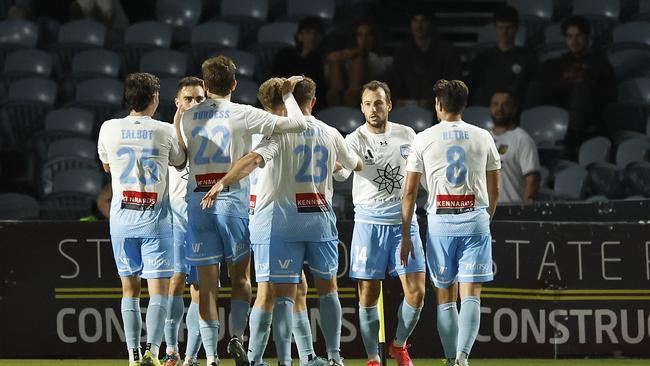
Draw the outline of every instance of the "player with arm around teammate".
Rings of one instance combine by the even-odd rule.
[[[363,166],[360,158],[348,149],[342,136],[333,128],[311,116],[306,119],[309,127],[302,133],[269,136],[252,152],[239,161],[228,174],[209,191],[201,203],[209,208],[225,187],[245,177],[258,166],[264,167],[260,173],[255,210],[251,223],[251,236],[256,262],[256,279],[271,282],[272,301],[266,303],[266,309],[254,307],[251,316],[250,324],[269,324],[273,313],[273,331],[280,365],[291,365],[291,340],[294,300],[305,259],[312,271],[320,298],[320,305],[323,328],[330,365],[343,365],[339,352],[341,321],[341,310],[336,287],[336,274],[338,266],[338,235],[335,216],[331,205],[332,193],[332,173],[338,161],[345,169],[360,170]],[[302,95],[301,88],[309,98],[298,98],[303,113],[310,114],[315,98],[315,84],[310,79],[306,78],[296,86],[296,95]],[[256,365],[261,363],[261,353],[257,352],[259,358],[250,360]]]
[[[201,338],[207,355],[208,366],[218,365],[217,351],[218,329],[217,294],[220,262],[227,261],[232,284],[231,314],[233,335],[228,345],[228,350],[238,366],[249,365],[242,341],[248,318],[251,296],[250,271],[250,242],[248,225],[249,184],[248,179],[236,182],[226,188],[214,206],[206,209],[200,208],[200,200],[207,191],[232,168],[233,163],[250,151],[252,134],[270,135],[274,132],[303,132],[307,125],[301,114],[294,117],[280,117],[250,106],[230,102],[231,94],[236,88],[235,72],[236,67],[232,60],[224,56],[218,56],[205,60],[201,67],[208,99],[184,113],[181,122],[181,135],[188,151],[189,174],[187,194],[189,234],[189,241],[186,252],[188,264],[197,266],[199,271],[199,305]],[[289,89],[284,98],[286,103],[298,107]]]
[[[121,309],[130,365],[160,365],[157,355],[161,343],[168,302],[169,280],[173,273],[173,241],[171,227],[171,215],[167,180],[168,164],[181,168],[185,165],[185,155],[178,142],[173,126],[150,118],[158,107],[160,84],[158,78],[148,73],[128,74],[125,81],[125,99],[131,113],[124,118],[105,121],[101,127],[98,140],[98,153],[105,171],[111,174],[113,196],[111,204],[110,223],[111,240],[116,264],[122,285]],[[140,338],[142,323],[139,300],[142,277],[146,279],[150,298],[146,314],[147,344],[145,354],[140,356]]]
[[[361,108],[366,120],[365,124],[346,136],[346,141],[351,149],[363,158],[366,169],[354,173],[352,194],[355,207],[355,223],[351,247],[350,277],[358,280],[359,296],[359,319],[361,332],[368,358],[367,366],[380,366],[378,345],[379,317],[377,306],[380,294],[381,283],[387,271],[392,277],[399,276],[405,296],[398,310],[398,324],[395,338],[389,347],[389,352],[400,366],[413,365],[407,350],[406,341],[417,324],[424,301],[426,268],[418,224],[415,219],[405,224],[407,228],[402,231],[401,204],[406,162],[415,133],[410,127],[388,121],[388,115],[392,106],[389,86],[382,81],[371,81],[362,87]],[[410,236],[417,257],[404,266],[400,261],[400,240],[402,234]],[[335,174],[335,178],[346,179],[351,172],[344,169]]]
[[[477,336],[480,322],[480,298],[482,283],[493,280],[490,223],[496,208],[499,186],[500,157],[492,137],[488,131],[464,122],[461,115],[467,103],[468,89],[461,80],[438,80],[434,86],[436,115],[441,122],[416,135],[407,164],[407,177],[402,206],[402,224],[411,222],[420,179],[424,175],[428,197],[426,206],[428,216],[427,239],[427,265],[431,279],[436,289],[437,307],[437,325],[448,365],[466,366],[468,356]],[[401,260],[405,265],[417,257],[407,226],[402,226]],[[455,306],[459,289],[461,300],[460,314]]]

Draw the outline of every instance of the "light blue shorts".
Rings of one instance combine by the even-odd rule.
[[[474,282],[479,283],[493,280],[492,251],[491,235],[451,236],[439,236],[427,233],[427,264],[431,280],[437,288],[446,288],[455,282],[468,283]]]
[[[189,230],[189,239],[186,248],[186,261],[191,266],[202,266],[216,264],[226,261],[234,264],[250,255],[250,236],[248,226],[249,219],[209,213],[198,210],[190,210],[188,214]]]
[[[111,239],[113,252],[116,265],[118,270],[118,274],[123,277],[136,276],[140,276],[146,279],[167,278],[171,277],[174,272],[173,259],[173,237],[161,238],[134,238],[118,237],[112,236]]]
[[[300,283],[303,264],[307,263],[312,273],[316,277],[327,280],[337,275],[338,266],[338,240],[319,242],[287,242],[279,240],[275,241],[272,238],[271,243],[252,244],[254,255],[256,282],[285,283]]]
[[[410,257],[406,267],[402,266],[400,259],[401,224],[391,225],[386,225],[363,223],[355,223],[351,246],[350,277],[354,279],[375,280],[384,279],[387,271],[393,278],[406,273],[426,272],[425,259],[422,242],[420,237],[418,224],[415,222],[411,224],[410,232],[415,252],[415,260]]]

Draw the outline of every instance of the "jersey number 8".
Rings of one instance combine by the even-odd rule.
[[[465,182],[467,174],[467,167],[465,164],[466,159],[466,155],[465,151],[462,147],[458,146],[451,146],[447,151],[447,159],[448,165],[446,171],[446,177],[449,182],[455,186],[457,186],[464,182]]]

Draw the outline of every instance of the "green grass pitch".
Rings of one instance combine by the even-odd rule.
[[[576,366],[650,366],[650,360],[634,359],[564,359],[560,360],[538,359],[471,359],[470,366]],[[65,366],[85,366],[89,365],[98,366],[128,366],[127,360],[69,360],[0,360],[0,366]],[[414,366],[442,366],[443,364],[440,359],[414,359]],[[365,360],[360,360],[345,360],[346,366],[366,366]],[[230,360],[222,360],[220,366],[232,366],[235,364]],[[395,360],[388,360],[388,365],[392,366],[396,365]],[[269,359],[270,365],[276,365],[275,360]],[[200,360],[200,365],[205,365],[205,360]]]

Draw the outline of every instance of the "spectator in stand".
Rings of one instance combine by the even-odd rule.
[[[490,130],[501,158],[501,186],[498,203],[528,203],[537,199],[540,182],[540,166],[537,148],[536,144],[526,131],[516,125],[517,108],[514,95],[506,91],[497,91],[492,96],[489,108],[491,116],[494,122],[494,127]]]
[[[570,147],[577,148],[581,142],[596,134],[601,126],[601,113],[605,105],[616,100],[616,81],[613,68],[606,57],[591,50],[590,45],[591,26],[588,20],[581,16],[574,16],[569,18],[562,24],[562,28],[568,52],[557,58],[548,60],[543,64],[536,83],[541,87],[537,88],[542,94],[541,104],[553,105],[567,109],[569,113],[569,126],[565,143]]]
[[[496,36],[496,45],[480,53],[472,62],[468,81],[470,89],[474,92],[470,104],[489,105],[491,96],[498,90],[506,90],[521,98],[525,90],[527,83],[533,74],[537,63],[534,54],[527,49],[515,45],[515,38],[519,24],[519,16],[516,8],[505,6],[497,11],[494,16]]]
[[[388,73],[387,77],[390,87],[393,92],[395,106],[416,105],[428,108],[433,108],[433,99],[432,86],[438,79],[459,79],[461,75],[461,66],[459,57],[450,44],[444,42],[432,28],[433,14],[426,6],[420,6],[411,12],[410,28],[412,37],[402,46],[396,50],[393,59],[393,64]]]
[[[353,43],[350,47],[332,52],[327,55],[327,66],[326,73],[328,84],[327,102],[329,106],[344,105],[351,107],[358,107],[359,91],[366,82],[381,78],[392,61],[391,57],[384,57],[376,54],[376,38],[375,29],[369,21],[362,21],[356,25]]]
[[[317,17],[305,17],[299,22],[297,32],[295,37],[296,41],[296,46],[290,46],[283,49],[278,53],[274,60],[271,70],[271,75],[278,77],[289,77],[293,75],[302,75],[310,77],[318,85],[326,85],[324,73],[324,57],[321,49],[321,45],[324,33],[324,25],[321,19]],[[315,112],[320,109],[326,107],[326,93],[324,89],[319,87],[316,96],[317,100],[314,110]]]
[[[89,18],[105,25],[107,28],[118,31],[122,31],[128,26],[129,22],[124,10],[119,0],[75,0],[70,6],[70,19],[80,19]]]

